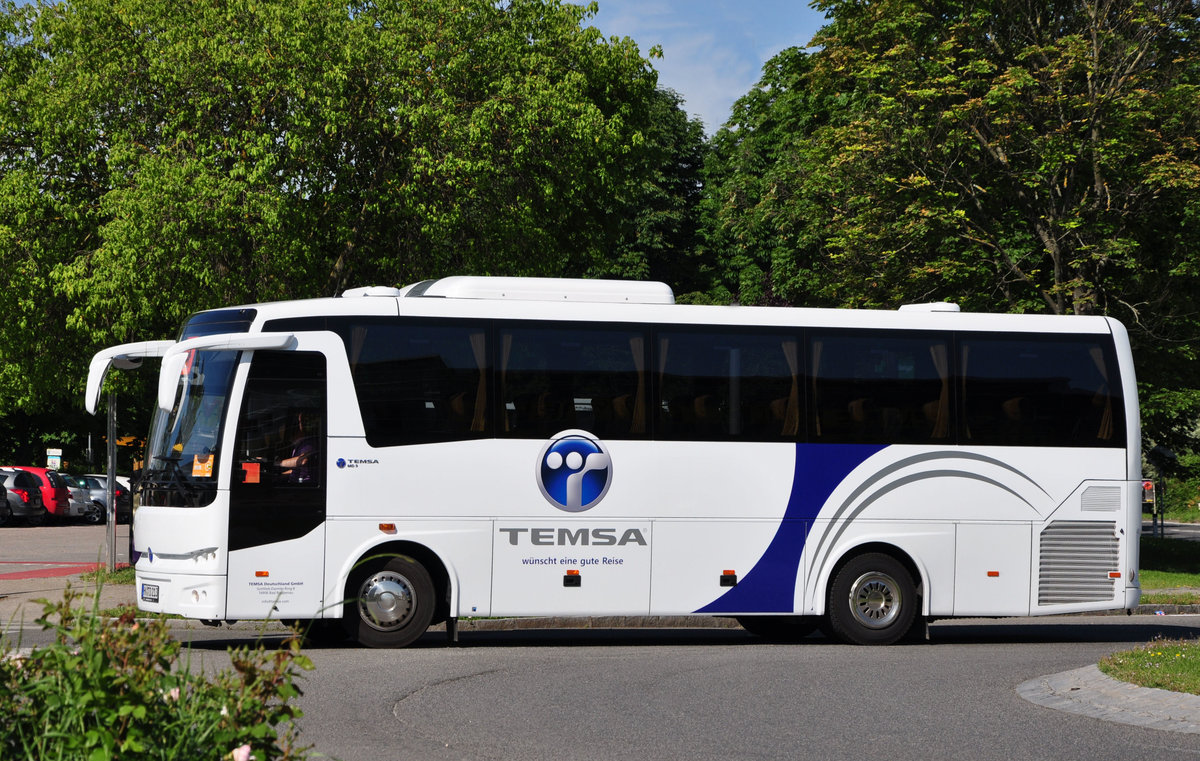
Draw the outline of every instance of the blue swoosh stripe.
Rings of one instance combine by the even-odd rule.
[[[811,524],[832,493],[851,471],[867,459],[883,449],[886,445],[855,445],[797,444],[793,482],[785,514],[769,546],[754,566],[737,584],[711,603],[696,611],[700,613],[733,613],[738,612],[789,613],[794,611],[795,593],[802,552]]]

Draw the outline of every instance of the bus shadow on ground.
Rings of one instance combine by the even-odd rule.
[[[930,626],[930,643],[964,644],[1029,643],[1122,643],[1142,641],[1147,642],[1157,639],[1195,639],[1200,637],[1200,616],[1178,617],[1153,617],[1147,616],[1124,618],[1110,616],[1105,619],[1116,619],[1119,623],[1098,622],[1094,619],[1081,620],[1069,617],[1031,622],[1027,619],[1011,623],[1000,620],[982,620],[977,623],[953,621],[935,623]]]

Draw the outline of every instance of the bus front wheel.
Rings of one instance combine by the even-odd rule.
[[[364,646],[380,648],[397,648],[409,645],[424,633],[430,624],[436,607],[434,586],[428,571],[417,561],[402,555],[378,560],[368,565],[352,578],[343,619],[349,636]]]
[[[869,553],[851,559],[837,573],[830,588],[827,612],[829,627],[836,636],[846,642],[863,645],[889,645],[900,641],[908,632],[914,622],[918,603],[915,586],[911,575],[904,565],[892,556],[880,553]]]

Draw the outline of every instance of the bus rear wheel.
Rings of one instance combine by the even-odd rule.
[[[915,619],[918,604],[915,586],[911,575],[904,565],[890,555],[879,553],[869,553],[851,559],[837,573],[830,588],[827,612],[829,627],[837,638],[849,643],[864,645],[887,645],[897,643],[908,633]]]
[[[430,625],[436,606],[434,587],[430,574],[421,564],[409,557],[396,556],[378,560],[368,565],[352,577],[343,620],[349,637],[365,646],[379,648],[398,648],[407,646],[421,636]]]
[[[736,617],[737,622],[748,632],[764,639],[775,642],[793,642],[801,640],[816,630],[820,622],[820,617],[813,616],[762,615],[756,616],[742,616]]]

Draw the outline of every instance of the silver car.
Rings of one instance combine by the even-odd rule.
[[[33,475],[25,471],[10,469],[0,469],[0,484],[6,492],[4,504],[0,506],[0,525],[17,520],[22,520],[31,525],[41,525],[46,521],[47,513],[42,501],[40,481]]]
[[[103,522],[94,520],[92,515],[97,509],[88,490],[78,478],[69,474],[59,472],[59,476],[63,479],[69,493],[70,505],[68,515],[82,517],[86,522],[93,523]]]
[[[85,515],[85,519],[90,522],[101,523],[107,519],[107,476],[103,474],[88,474],[74,477],[84,484],[99,515],[94,521],[91,514]],[[116,518],[118,523],[126,523],[130,521],[132,510],[132,504],[131,495],[128,487],[118,476],[115,486],[115,496],[117,508]]]

